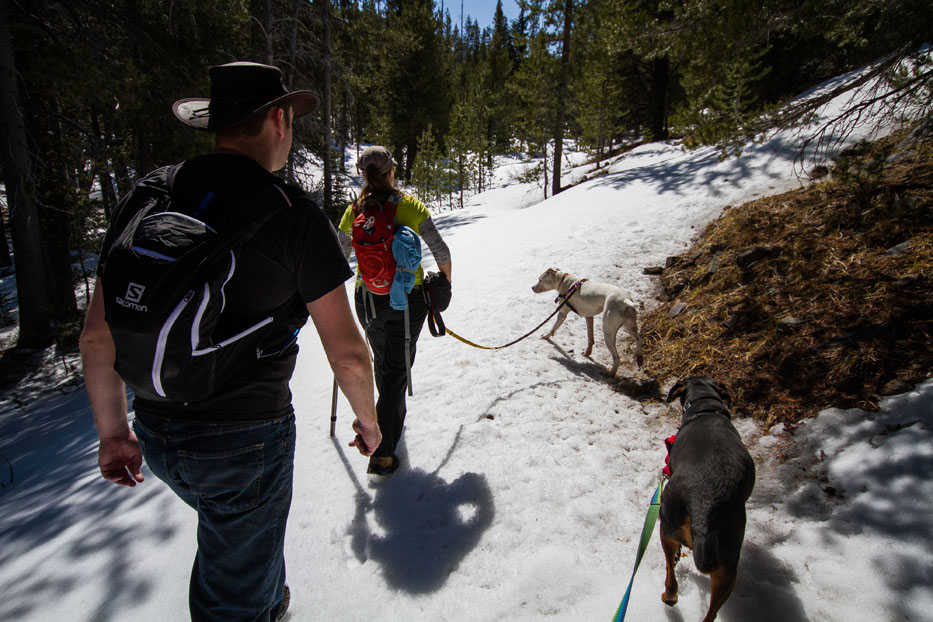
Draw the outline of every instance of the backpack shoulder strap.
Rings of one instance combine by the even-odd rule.
[[[185,160],[171,167],[167,174],[167,184],[169,192],[173,191],[174,186],[175,178],[178,172],[185,163]]]
[[[389,197],[383,206],[390,212],[392,222],[397,224],[397,211],[403,196],[400,192],[393,192]]]
[[[239,228],[222,234],[215,240],[210,249],[197,263],[195,270],[210,262],[217,257],[251,238],[270,220],[284,210],[294,206],[285,191],[277,184],[272,183],[262,188],[257,192],[246,196],[243,202],[254,201],[268,194],[275,199],[275,207],[269,209],[257,217],[250,220]]]

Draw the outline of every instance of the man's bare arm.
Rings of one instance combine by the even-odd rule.
[[[120,485],[133,486],[144,479],[141,471],[142,457],[135,434],[130,430],[127,420],[126,392],[124,383],[114,369],[115,346],[104,316],[103,288],[100,279],[96,280],[94,293],[87,308],[85,323],[80,339],[80,345],[85,381],[100,441],[98,456],[101,473],[104,478]]]
[[[353,319],[344,285],[340,284],[334,290],[306,305],[320,338],[329,362],[335,374],[338,384],[348,400],[356,416],[352,427],[357,434],[352,443],[363,455],[369,456],[376,450],[381,440],[375,408],[373,373],[368,350]]]

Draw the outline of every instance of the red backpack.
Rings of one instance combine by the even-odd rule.
[[[362,202],[354,205],[355,217],[352,226],[352,242],[361,278],[369,291],[375,294],[384,295],[389,293],[395,274],[396,264],[392,249],[392,244],[396,227],[395,217],[400,197],[398,193],[393,193],[387,196],[368,195]]]

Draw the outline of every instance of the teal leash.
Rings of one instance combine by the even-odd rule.
[[[625,616],[632,587],[635,576],[647,547],[659,514],[660,506],[660,499],[664,484],[663,478],[661,478],[652,498],[643,526],[640,543],[638,548],[633,572],[622,600],[613,618],[613,622],[622,622]]]

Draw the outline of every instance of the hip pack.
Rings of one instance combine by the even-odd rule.
[[[271,333],[276,318],[272,314],[219,334],[226,304],[224,288],[236,272],[239,250],[264,224],[291,203],[280,187],[271,184],[241,202],[245,207],[263,202],[270,207],[260,215],[232,231],[220,233],[202,220],[174,209],[171,194],[174,177],[181,165],[161,168],[141,179],[120,205],[112,244],[102,250],[105,260],[101,276],[106,319],[116,347],[115,369],[139,398],[190,402],[211,397],[244,361],[262,356],[258,344]],[[254,210],[243,209],[245,215]]]
[[[396,192],[386,197],[380,197],[369,195],[359,204],[354,205],[355,217],[352,226],[352,242],[361,279],[368,290],[374,294],[385,295],[390,292],[396,268],[392,247],[396,227],[395,218],[400,197]]]

